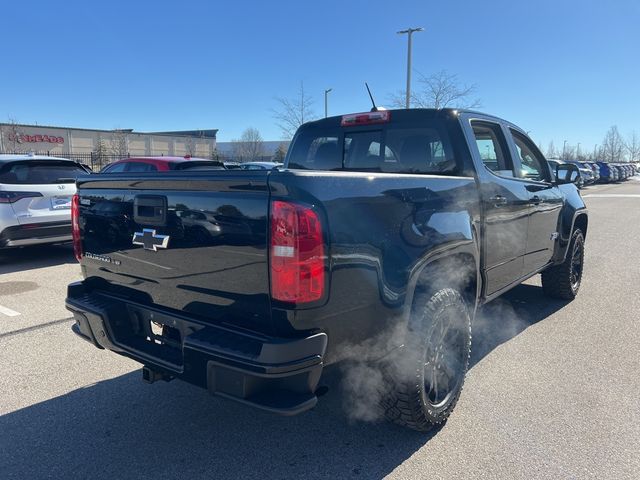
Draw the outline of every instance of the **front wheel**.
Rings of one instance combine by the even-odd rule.
[[[383,399],[381,405],[387,418],[395,423],[420,431],[427,431],[446,420],[453,410],[462,390],[465,376],[469,366],[471,339],[471,320],[465,301],[459,292],[450,288],[443,288],[418,301],[402,353],[386,369],[387,378],[391,387]]]
[[[584,258],[584,235],[580,229],[576,229],[573,234],[571,239],[565,260],[562,264],[553,266],[548,268],[542,272],[542,285],[544,293],[550,297],[567,300],[573,300],[577,295],[581,282],[583,270]]]

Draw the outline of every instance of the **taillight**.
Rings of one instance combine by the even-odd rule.
[[[316,212],[307,206],[281,201],[273,201],[271,205],[270,230],[270,255],[271,297],[276,300],[298,304],[311,302],[319,300],[323,297],[325,285],[325,256],[321,222]]]
[[[34,198],[43,196],[41,193],[37,192],[8,191],[0,191],[0,203],[14,203],[20,200],[27,198]]]
[[[364,125],[386,123],[390,121],[391,113],[390,111],[383,110],[381,111],[377,111],[353,114],[345,115],[341,117],[341,126],[349,126]]]
[[[79,200],[79,196],[77,193],[72,196],[71,211],[72,235],[74,254],[77,260],[80,261],[83,255],[81,239],[79,222],[80,206]]]

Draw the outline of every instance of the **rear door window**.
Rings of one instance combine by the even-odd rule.
[[[0,183],[9,184],[22,184],[26,185],[47,184],[74,183],[78,176],[87,173],[84,169],[78,165],[68,162],[63,163],[45,160],[41,161],[17,162],[6,165],[0,169]]]
[[[500,125],[488,122],[482,122],[472,121],[471,124],[476,142],[477,151],[485,166],[487,168],[497,175],[505,177],[514,177],[513,164],[510,157],[504,136],[501,129]]]

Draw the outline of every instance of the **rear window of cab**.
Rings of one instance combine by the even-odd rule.
[[[299,169],[342,171],[357,171],[397,173],[450,174],[456,172],[456,162],[448,134],[441,122],[424,123],[418,128],[409,128],[399,125],[373,125],[356,129],[338,128],[309,128],[301,130],[294,139],[288,159],[288,168]]]

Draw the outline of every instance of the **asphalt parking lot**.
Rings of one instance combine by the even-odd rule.
[[[582,192],[590,212],[584,281],[578,298],[569,304],[544,298],[537,277],[485,307],[474,338],[474,355],[464,392],[454,413],[444,428],[426,435],[380,423],[353,422],[341,394],[341,370],[328,371],[329,391],[314,410],[293,418],[272,416],[210,396],[207,392],[180,382],[143,384],[139,364],[93,347],[75,337],[70,330],[72,322],[64,306],[66,285],[81,274],[68,246],[47,247],[0,253],[0,478],[380,478],[591,478],[640,479],[640,294],[640,181],[635,178],[619,185],[590,186]]]

